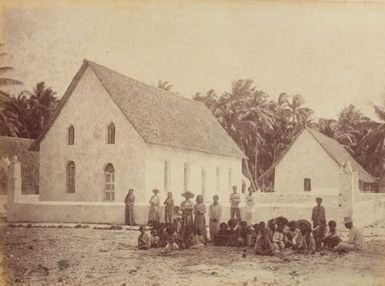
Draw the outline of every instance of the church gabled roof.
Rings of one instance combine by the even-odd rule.
[[[290,149],[295,143],[298,138],[303,132],[308,131],[312,136],[321,146],[330,157],[341,167],[344,163],[350,162],[352,169],[358,173],[359,180],[366,182],[377,182],[377,178],[368,173],[350,154],[341,144],[334,139],[327,136],[314,129],[310,128],[306,128],[295,138],[293,142],[287,149],[279,158],[265,173],[261,175],[259,179],[261,179],[271,174],[274,169],[281,161]]]
[[[197,102],[145,84],[93,62],[85,60],[82,67],[74,78],[54,113],[46,129],[30,148],[37,151],[40,143],[58,116],[87,67],[92,70],[114,102],[133,126],[146,143],[161,145],[233,157],[245,158],[244,154],[204,104]]]

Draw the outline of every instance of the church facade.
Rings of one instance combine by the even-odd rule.
[[[154,188],[158,189],[161,200],[165,199],[167,192],[172,192],[177,203],[182,200],[181,193],[187,191],[203,195],[206,202],[211,201],[214,194],[218,194],[222,203],[227,205],[232,186],[242,187],[242,160],[245,156],[207,108],[202,104],[144,84],[95,63],[86,60],[72,81],[61,101],[44,133],[31,145],[30,150],[39,152],[39,196],[34,204],[26,206],[31,213],[34,208],[43,215],[26,216],[25,220],[40,221],[124,223],[124,199],[129,188],[134,188],[136,200],[138,223],[145,223],[148,203]],[[108,210],[103,217],[88,210],[91,206],[97,206],[96,211],[103,212],[102,208],[115,209],[109,218]],[[44,215],[47,208],[43,205],[56,206],[57,214]],[[14,215],[14,221],[23,220],[18,213],[10,211],[10,216]],[[80,215],[76,219],[76,211]]]

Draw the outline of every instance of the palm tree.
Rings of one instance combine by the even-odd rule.
[[[311,116],[313,112],[310,108],[304,107],[302,106],[305,102],[302,96],[300,95],[295,95],[291,97],[291,102],[288,96],[286,96],[288,110],[290,111],[290,119],[289,119],[293,127],[293,129],[297,130],[302,128],[306,126],[309,121]],[[283,94],[282,97],[284,97],[284,96]]]
[[[203,95],[203,94],[199,92],[197,93],[193,96],[193,100],[198,101],[203,103],[211,110],[214,115],[215,113],[215,112],[218,107],[218,97],[216,93],[212,88],[211,90],[207,91],[206,94]]]
[[[376,114],[381,122],[372,122],[370,128],[365,136],[363,137],[358,146],[360,151],[365,153],[367,157],[365,161],[364,166],[365,167],[374,174],[380,176],[382,180],[385,178],[385,120],[385,108],[375,105],[374,104],[374,109]]]
[[[41,133],[48,122],[49,118],[56,106],[58,102],[56,97],[56,93],[50,88],[46,87],[44,82],[39,82],[34,89],[33,93],[26,91],[22,92],[23,95],[29,95],[28,104],[29,111],[28,112],[28,124],[27,126],[30,133],[30,138],[37,138]]]

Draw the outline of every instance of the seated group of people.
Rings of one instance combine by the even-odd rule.
[[[326,224],[324,220],[317,226],[313,228],[308,220],[288,221],[284,216],[269,220],[266,225],[263,221],[252,226],[248,225],[247,222],[233,219],[225,223],[221,223],[219,230],[211,240],[212,243],[217,246],[246,247],[252,248],[257,255],[274,255],[286,249],[292,249],[298,253],[309,254],[313,254],[317,251],[326,250],[344,251],[355,250],[359,250],[365,248],[365,242],[361,233],[354,227],[351,218],[345,218],[345,225],[349,230],[348,240],[344,242],[338,235],[336,230],[337,224],[333,219]],[[153,225],[150,236],[146,233],[144,227],[140,227],[141,234],[138,239],[138,249],[145,249],[163,247],[167,250],[171,250],[204,247],[207,243],[207,239],[202,233],[200,229],[195,229],[193,225],[186,228],[182,228],[177,232],[175,228],[172,224],[161,223]]]
[[[152,248],[165,248],[166,251],[170,251],[180,249],[195,248],[199,248],[207,245],[207,240],[203,233],[202,233],[200,229],[195,229],[195,226],[181,227],[178,230],[173,224],[167,223],[153,223],[151,230],[150,235],[147,234],[145,228],[142,226],[139,228],[140,232],[138,239],[138,249],[144,250]]]
[[[267,225],[263,221],[252,226],[247,225],[247,222],[243,221],[238,224],[236,220],[231,220],[227,223],[220,223],[220,229],[214,239],[214,245],[225,246],[249,247],[254,249],[255,253],[259,255],[272,255],[286,249],[293,249],[300,253],[306,253],[310,254],[316,251],[324,248],[333,249],[342,241],[336,233],[336,221],[330,221],[327,227],[325,223],[313,229],[308,221],[304,220],[292,221],[288,222],[286,218],[279,217],[268,221]]]

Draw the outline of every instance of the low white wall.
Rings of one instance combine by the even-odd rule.
[[[125,207],[123,203],[67,202],[41,202],[37,203],[14,203],[8,213],[7,222],[41,222],[64,223],[101,223],[124,224],[124,216]],[[310,221],[312,209],[312,206],[305,204],[257,204],[255,209],[254,222],[265,221],[280,216],[286,217],[290,220],[306,219]],[[135,205],[135,220],[137,224],[147,224],[148,210],[148,205]],[[326,215],[328,220],[334,219],[340,224],[343,220],[343,216],[337,208],[326,208]],[[227,222],[230,218],[230,208],[227,206],[223,206],[222,221]],[[164,207],[160,207],[160,211],[161,221],[163,221],[164,215]],[[244,208],[241,208],[241,215],[244,219],[245,215]]]
[[[385,219],[385,198],[374,200],[369,200],[358,202],[353,203],[353,219],[356,223],[357,226],[361,226],[368,225],[374,222]]]
[[[273,192],[269,193],[265,192],[255,192],[256,203],[295,203],[293,204],[301,203],[308,203],[314,205],[316,205],[315,199],[318,197],[322,197],[324,205],[338,205],[338,195],[328,195],[324,194],[322,195],[315,193],[307,193],[303,192],[299,193],[281,193],[277,192],[277,193]]]

